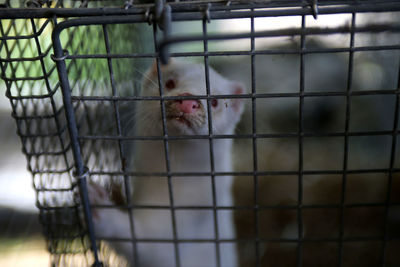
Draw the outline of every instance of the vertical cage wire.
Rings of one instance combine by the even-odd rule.
[[[255,248],[255,252],[256,266],[260,266],[260,253],[259,248],[260,244],[259,231],[259,222],[258,187],[258,178],[257,171],[258,173],[257,148],[257,138],[253,137],[252,140],[253,162],[253,167],[254,175],[253,173],[254,181],[254,222]],[[255,74],[256,70],[255,59],[255,39],[253,36],[251,39],[251,92],[253,96],[251,99],[251,103],[252,117],[251,115],[252,123],[252,132],[253,136],[255,136],[257,132],[256,123],[256,99],[254,96],[256,93],[256,79]],[[255,31],[255,25],[254,17],[251,17],[251,34],[254,35]]]
[[[388,231],[388,223],[390,203],[391,195],[392,195],[393,179],[394,174],[393,170],[395,162],[396,156],[396,151],[395,153],[397,142],[398,125],[399,113],[399,94],[397,89],[396,91],[396,103],[395,105],[393,126],[392,141],[390,156],[390,163],[388,176],[387,191],[387,196],[385,202],[385,210],[384,231],[383,236],[384,236],[382,249],[381,256],[381,265],[385,265],[387,261],[387,253]],[[399,73],[397,87],[399,90],[400,86],[400,65],[399,67]]]
[[[163,134],[166,138],[164,140],[164,149],[165,155],[167,176],[168,182],[168,189],[170,206],[171,216],[172,229],[173,233],[174,253],[175,261],[177,267],[181,267],[180,258],[180,252],[177,234],[176,211],[174,197],[173,193],[174,189],[172,181],[169,153],[169,142],[167,126],[166,118],[165,103],[163,98],[164,94],[164,88],[162,78],[161,64],[160,60],[156,59],[157,67],[157,75],[160,93],[160,105],[162,116],[162,122]],[[157,27],[155,24],[153,27],[153,34],[154,44],[157,50]]]
[[[339,249],[339,265],[342,266],[343,256],[343,234],[344,228],[343,230],[344,220],[344,206],[346,198],[345,192],[346,188],[347,172],[348,156],[349,136],[348,136],[350,121],[350,115],[351,101],[350,101],[352,89],[352,78],[353,68],[354,52],[350,51],[349,54],[349,60],[348,71],[347,84],[346,107],[345,130],[344,150],[343,171],[343,176],[341,198],[340,229],[339,236],[340,234]],[[354,48],[354,30],[356,18],[356,14],[352,12],[351,28],[352,30],[350,34],[350,49]]]
[[[135,260],[137,257],[137,248],[135,238],[135,230],[133,222],[133,210],[129,207],[128,212],[129,212],[131,236],[132,236],[133,252],[133,256]],[[115,116],[115,120],[117,124],[117,132],[118,136],[122,136],[122,129],[119,110],[119,104],[116,100],[113,103],[113,108]],[[109,58],[107,58],[109,73],[111,79],[112,93],[113,97],[117,97],[117,91],[113,71],[112,60]],[[124,175],[124,184],[126,199],[127,203],[131,204],[131,184],[128,176]],[[110,44],[106,25],[103,25],[103,30],[104,36],[107,55],[111,54],[110,48]],[[123,162],[126,160],[126,156],[123,150],[122,144],[121,140],[118,140],[118,146],[120,161]],[[127,171],[125,164],[121,164],[121,170],[124,174]]]
[[[211,176],[212,198],[214,226],[214,230],[216,253],[216,262],[218,267],[222,266],[221,265],[220,252],[220,247],[218,225],[218,218],[216,206],[216,193],[215,174],[214,158],[213,133],[213,129],[211,107],[210,98],[210,79],[209,62],[207,54],[208,50],[208,43],[206,39],[203,41],[205,57],[204,55],[205,77],[206,88],[207,102],[208,123],[209,135],[210,165]],[[202,22],[202,27],[203,35],[207,37],[207,18],[204,18]]]
[[[298,192],[298,207],[297,211],[298,225],[298,236],[297,259],[297,266],[300,267],[302,266],[302,248],[303,226],[303,219],[301,206],[303,201],[303,142],[303,127],[304,121],[303,117],[304,103],[304,97],[301,95],[304,93],[305,87],[304,82],[305,70],[304,63],[305,65],[304,53],[300,53],[300,91],[299,114],[299,138],[298,142],[299,148],[298,150],[299,154],[299,161]],[[305,38],[304,34],[301,34],[300,45],[301,52],[305,51]],[[301,27],[303,31],[306,26],[305,18],[304,14],[301,18]]]

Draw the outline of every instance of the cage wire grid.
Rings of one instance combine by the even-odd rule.
[[[88,177],[106,186],[116,182],[123,191],[124,199],[119,205],[91,207],[101,209],[121,208],[129,212],[131,239],[101,238],[108,241],[131,242],[136,266],[138,265],[138,247],[142,243],[172,243],[176,266],[182,266],[180,243],[209,243],[215,245],[214,266],[224,266],[221,257],[224,244],[237,244],[240,266],[280,266],[268,260],[280,254],[268,254],[265,244],[295,244],[288,258],[294,256],[293,266],[308,266],[307,250],[311,244],[332,244],[338,246],[330,250],[333,266],[348,266],[348,244],[357,243],[375,244],[378,255],[372,266],[397,266],[400,262],[395,252],[399,245],[399,233],[393,229],[393,223],[398,226],[398,220],[392,218],[399,212],[397,155],[398,151],[399,71],[395,71],[398,80],[395,87],[376,90],[354,90],[355,53],[374,51],[399,51],[400,44],[356,45],[355,39],[358,34],[392,32],[398,35],[399,24],[385,23],[358,25],[357,17],[364,12],[400,11],[400,4],[396,1],[341,1],[340,5],[333,1],[306,2],[276,1],[244,3],[240,1],[195,1],[163,3],[109,8],[84,8],[90,2],[44,1],[40,9],[0,9],[1,27],[1,72],[16,123],[33,181],[41,221],[54,266],[100,266],[100,261],[105,265],[116,266],[126,263],[111,253],[94,232],[86,186]],[[197,57],[204,65],[206,94],[195,97],[207,101],[209,135],[174,136],[167,134],[165,101],[184,100],[192,97],[164,96],[163,79],[159,70],[160,97],[137,95],[140,85],[139,79],[121,85],[120,81],[133,76],[120,76],[120,67],[115,62],[119,59],[130,59],[136,68],[144,71],[142,63],[147,64],[156,58],[158,71],[168,58],[168,47],[181,42],[201,42],[201,52],[172,52],[169,56],[178,58]],[[246,56],[250,58],[250,82],[247,94],[236,95],[210,95],[209,63],[213,58],[222,56]],[[348,57],[345,91],[309,91],[306,87],[308,55],[345,53]],[[298,55],[298,89],[293,92],[266,92],[259,89],[257,57],[270,55]],[[368,97],[390,96],[394,105],[390,129],[355,131],[351,124],[355,97]],[[231,135],[217,135],[212,132],[211,100],[227,98],[240,98],[248,101],[249,111],[246,118],[250,124],[250,131],[244,131]],[[123,116],[124,104],[159,100],[164,132],[163,136],[138,136],[126,133]],[[175,172],[170,168],[169,149],[170,142],[190,139],[209,140],[210,171],[194,172]],[[344,103],[344,131],[333,130],[325,132],[314,129],[310,131],[305,119],[308,98],[340,97]],[[270,132],[259,126],[261,100],[277,101],[279,99],[298,99],[296,130],[276,132]],[[134,141],[163,141],[166,166],[165,172],[136,172],[129,169],[126,162],[130,155],[124,144]],[[351,167],[349,156],[354,138],[382,136],[389,138],[387,167]],[[172,177],[211,176],[212,204],[191,206],[175,204]],[[247,140],[251,170],[218,171],[214,165],[215,156],[213,143],[220,139]],[[152,176],[167,177],[170,205],[146,205],[134,204],[131,199],[130,179],[137,176],[146,177]],[[135,235],[134,213],[139,209],[167,210],[171,212],[172,239],[140,238]],[[340,167],[316,169],[307,167],[306,146],[309,138],[341,138],[343,150]],[[208,210],[212,211],[214,238],[179,238],[176,213],[183,210]],[[379,201],[349,202],[348,187],[352,176],[373,174],[386,176],[384,197]],[[338,203],[307,203],[304,180],[308,177],[336,175],[341,178]],[[346,234],[348,211],[357,208],[372,209],[379,208],[382,219],[379,233],[350,236]],[[281,167],[292,164],[289,160],[278,165],[278,169],[265,169],[262,156],[263,140],[294,140],[296,163],[294,168]],[[265,177],[285,177],[296,176],[296,202],[264,203]],[[239,200],[230,206],[218,205],[215,180],[225,176],[232,176],[242,180],[251,179],[250,185],[236,184],[252,196],[247,202]],[[305,236],[309,210],[334,210],[338,212],[332,219],[340,221],[336,235]],[[116,49],[114,39],[118,40],[116,27],[123,25],[149,24],[145,29],[154,48],[129,46]],[[294,211],[296,226],[295,237],[269,236],[264,233],[265,213],[271,211],[288,217],[286,212]],[[209,21],[250,18],[250,30],[244,34],[209,34]],[[255,26],[258,17],[297,16],[301,19],[300,27],[259,32]],[[247,212],[250,222],[240,226],[242,217],[235,217],[237,228],[235,237],[220,237],[219,212]],[[315,28],[307,26],[306,18],[338,13],[350,14],[351,19],[348,25],[331,28]],[[349,34],[349,42],[339,47],[308,47],[307,37],[333,34]],[[169,17],[174,21],[200,21],[201,35],[175,36],[170,33]],[[255,44],[259,38],[283,37],[299,38],[293,47],[258,49]],[[212,41],[246,39],[251,43],[248,50],[215,51],[208,48]],[[103,48],[93,51],[89,42],[80,36],[94,37]],[[127,87],[135,88],[133,95],[122,90]],[[81,202],[76,201],[77,186],[80,190]],[[70,4],[80,8],[75,10],[64,8]],[[113,127],[106,127],[99,121],[108,122]],[[141,32],[138,27],[127,34]],[[101,1],[94,4],[101,7]]]

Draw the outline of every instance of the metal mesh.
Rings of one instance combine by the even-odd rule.
[[[131,239],[106,238],[106,242],[131,242],[136,266],[140,264],[138,250],[150,243],[162,243],[173,254],[175,266],[187,266],[182,260],[182,244],[210,244],[213,266],[228,266],[223,257],[236,245],[238,266],[399,266],[399,225],[398,130],[400,39],[399,3],[394,1],[186,1],[151,4],[120,1],[4,1],[8,7],[41,6],[35,9],[0,9],[1,25],[0,53],[1,73],[32,177],[41,221],[54,266],[89,266],[101,263],[107,266],[126,265],[126,261],[118,256],[94,233],[87,198],[86,178],[123,195],[116,205],[100,209],[121,208],[130,214]],[[246,102],[246,110],[234,136],[210,134],[189,136],[137,136],[132,129],[131,112],[139,101],[158,101],[165,125],[165,101],[185,98],[161,96],[155,97],[139,94],[143,74],[155,59],[158,69],[168,54],[172,57],[204,63],[206,93],[197,99],[206,99],[209,107],[213,99],[239,98]],[[209,145],[210,170],[175,173],[169,166],[169,144],[184,139],[207,140]],[[199,176],[210,177],[211,205],[185,205],[178,203],[173,192],[173,177]],[[130,184],[135,177],[164,177],[169,190],[169,205],[143,205],[132,202]],[[163,142],[166,165],[165,171],[138,173],[131,167],[132,143],[140,141]],[[142,238],[135,230],[135,211],[170,211],[172,239]],[[213,218],[213,238],[179,238],[179,211],[208,210]],[[209,64],[230,79],[240,80],[248,89],[243,95],[210,95]],[[234,170],[227,172],[216,169],[214,143],[225,139],[234,139]],[[216,188],[226,176],[233,176],[233,204],[218,203]],[[227,212],[233,216],[235,236],[226,236],[218,218]],[[318,24],[340,13],[344,22],[327,26]],[[157,8],[171,7],[172,24],[165,19],[169,14],[157,15]],[[241,27],[240,34],[225,26]],[[275,18],[293,22],[287,26]],[[77,201],[78,187],[83,201]],[[266,22],[271,27],[259,30]]]

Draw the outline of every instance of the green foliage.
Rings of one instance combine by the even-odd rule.
[[[112,56],[142,54],[153,50],[151,35],[152,31],[149,25],[144,24],[120,24],[103,26],[97,25],[72,27],[63,31],[60,36],[62,47],[68,51],[69,55],[81,56],[85,58],[67,59],[68,76],[72,89],[77,88],[76,85],[88,84],[93,85],[91,90],[101,90],[110,86],[110,72],[108,64],[105,34],[108,34],[108,44],[110,48],[109,52]],[[48,93],[48,89],[43,83],[46,78],[53,89],[58,81],[58,77],[54,61],[50,58],[53,53],[51,38],[51,34],[54,27],[51,20],[45,19],[20,19],[16,20],[0,20],[3,35],[10,38],[3,41],[0,47],[0,57],[7,61],[3,61],[4,77],[8,79],[23,78],[28,80],[24,82],[11,82],[10,91],[13,96],[24,95],[42,95]],[[118,59],[113,59],[113,72],[118,82],[126,82],[132,79],[137,70],[143,72],[143,61],[132,57],[129,64],[119,64]],[[3,91],[6,86],[0,86]],[[35,38],[36,33],[41,34]],[[16,39],[15,37],[25,37]],[[83,91],[78,88],[78,92]]]

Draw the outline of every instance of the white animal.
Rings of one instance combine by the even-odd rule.
[[[173,220],[175,220],[177,241],[187,240],[178,243],[180,266],[216,266],[216,236],[213,204],[220,206],[229,206],[233,204],[231,193],[232,176],[216,176],[213,181],[210,174],[211,169],[210,148],[213,148],[213,165],[216,172],[232,172],[232,139],[226,138],[211,139],[212,145],[207,137],[194,139],[174,139],[168,141],[169,170],[167,167],[165,145],[163,140],[149,140],[135,141],[133,161],[134,171],[144,173],[164,172],[171,171],[170,181],[167,176],[154,176],[132,177],[134,192],[132,198],[133,205],[159,206],[157,209],[147,208],[134,209],[133,214],[135,237],[139,239],[137,246],[137,261],[140,266],[175,266],[175,252],[173,240]],[[194,96],[206,96],[206,82],[205,67],[199,64],[173,60],[168,64],[160,68],[165,96],[193,96],[193,99],[173,100],[165,100],[166,128],[168,136],[183,136],[200,135],[207,136],[209,132],[209,124],[207,98],[198,99]],[[210,100],[212,135],[232,135],[243,111],[244,105],[242,98],[218,99],[214,98]],[[132,238],[128,212],[115,208],[94,208],[93,213],[96,234],[101,237]],[[163,127],[160,100],[139,101],[135,114],[136,136],[163,136]],[[209,81],[210,95],[235,95],[244,93],[244,88],[240,83],[228,80],[209,67]],[[234,238],[234,233],[231,213],[227,210],[218,209],[216,215],[218,238]],[[142,96],[160,96],[158,79],[157,64],[155,64],[145,73],[142,85]],[[92,183],[89,187],[91,204],[112,205],[109,195],[104,188]],[[220,243],[221,266],[236,266],[236,253],[234,244]],[[134,263],[132,242],[119,242],[113,246],[117,253],[124,255],[130,263]],[[171,199],[174,206],[179,207],[173,214],[171,210]],[[148,239],[168,240],[164,242],[149,242]],[[188,172],[192,175],[175,175]],[[147,239],[147,242],[140,242],[140,239]]]

